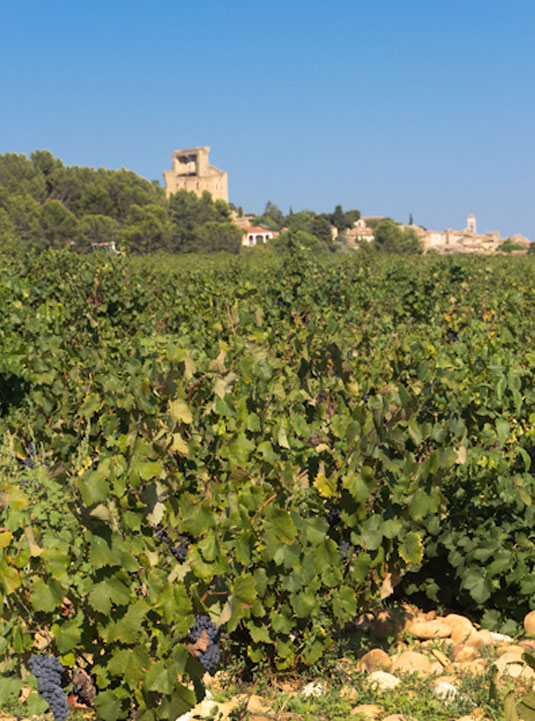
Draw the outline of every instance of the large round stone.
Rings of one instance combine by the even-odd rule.
[[[373,671],[368,677],[368,682],[370,686],[381,690],[385,690],[394,688],[400,684],[400,679],[394,675],[390,673],[382,671]]]
[[[409,626],[408,631],[413,635],[420,639],[425,640],[439,638],[445,638],[450,636],[451,632],[450,626],[443,622],[438,620],[430,620],[432,621],[416,622]]]
[[[391,669],[394,671],[399,671],[411,673],[414,672],[419,672],[425,674],[432,673],[433,668],[428,658],[423,654],[413,651],[405,651],[395,658],[393,661]]]
[[[451,628],[451,637],[455,644],[463,641],[473,633],[475,629],[471,621],[466,617],[459,614],[449,614],[441,620]]]
[[[357,665],[359,669],[368,671],[369,673],[382,668],[386,669],[390,668],[392,662],[391,659],[387,653],[381,649],[372,649],[363,656],[359,661]]]
[[[524,626],[526,633],[535,635],[535,611],[531,611],[525,616],[524,621]]]

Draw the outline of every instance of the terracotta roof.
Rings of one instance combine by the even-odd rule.
[[[275,231],[258,227],[246,226],[240,226],[248,233],[263,234],[268,233],[275,234],[279,234]]]

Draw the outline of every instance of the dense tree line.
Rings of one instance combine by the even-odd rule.
[[[278,231],[283,231],[282,236],[275,244],[279,247],[285,247],[288,243],[290,236],[294,241],[298,236],[301,240],[301,244],[316,250],[327,250],[332,251],[336,248],[333,237],[332,228],[336,228],[341,233],[351,227],[360,217],[360,211],[355,209],[344,212],[341,205],[337,205],[332,213],[319,213],[309,210],[303,210],[295,213],[291,207],[287,216],[272,202],[267,201],[263,214],[255,217],[254,223],[271,230]],[[286,235],[289,231],[291,236]]]
[[[207,191],[201,197],[181,189],[167,200],[164,190],[157,181],[150,182],[127,169],[113,170],[73,166],[69,167],[47,150],[37,150],[28,159],[25,155],[12,153],[0,155],[0,247],[25,247],[41,250],[52,248],[69,247],[79,252],[86,252],[109,243],[142,254],[160,250],[175,253],[200,252],[240,252],[244,231],[232,222],[231,205],[221,200],[214,201]],[[341,235],[360,218],[360,210],[344,211],[341,205],[337,205],[332,213],[317,213],[308,209],[285,214],[269,200],[262,214],[252,218],[253,225],[280,232],[279,237],[269,245],[276,251],[304,246],[314,252],[333,251],[339,247],[333,236],[333,228]],[[415,237],[387,218],[377,227],[375,249],[391,252],[417,252],[419,248]],[[236,214],[244,216],[241,206]]]
[[[263,214],[255,217],[254,223],[272,230],[282,231],[281,235],[272,244],[279,249],[296,246],[308,248],[315,251],[326,250],[335,250],[337,246],[343,245],[344,232],[351,228],[361,216],[360,211],[355,208],[345,212],[341,205],[337,205],[332,213],[318,213],[308,210],[304,210],[294,213],[291,208],[286,217],[276,205],[268,201]],[[420,241],[412,229],[404,227],[390,218],[367,219],[366,225],[374,230],[374,242],[364,242],[363,247],[369,253],[380,252],[403,254],[421,253],[423,249]],[[338,244],[335,243],[332,232],[333,227],[337,229],[339,236]]]
[[[113,170],[66,166],[48,151],[40,150],[27,157],[21,154],[9,153],[0,156],[0,244],[5,247],[25,246],[40,250],[67,246],[81,252],[87,252],[102,243],[112,243],[143,254],[158,250],[173,252],[214,251],[224,250],[236,253],[240,251],[242,231],[232,223],[228,205],[222,201],[213,201],[209,192],[200,197],[182,190],[167,200],[163,188],[156,182],[150,182],[125,169]]]

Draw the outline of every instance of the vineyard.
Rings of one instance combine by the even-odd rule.
[[[137,721],[178,718],[202,696],[202,674],[230,663],[235,656],[279,670],[315,665],[349,622],[393,593],[400,599],[414,596],[478,615],[483,625],[507,634],[535,603],[535,484],[531,468],[535,452],[535,266],[531,258],[334,256],[317,258],[302,250],[278,256],[267,251],[238,257],[157,256],[134,258],[52,251],[4,256],[1,263],[0,463],[0,701],[29,683],[31,656],[58,655],[70,681],[86,679],[97,715],[106,721],[129,718],[135,708]],[[28,714],[49,708],[35,691],[28,699]]]

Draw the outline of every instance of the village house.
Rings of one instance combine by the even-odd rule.
[[[242,242],[242,246],[249,247],[253,247],[259,244],[266,243],[279,235],[279,232],[253,225],[255,215],[244,215],[240,217],[236,211],[232,211],[231,217],[233,223],[242,229],[243,233]]]
[[[259,244],[266,243],[279,235],[278,232],[258,227],[243,225],[239,225],[245,231],[242,240],[242,246],[253,247]]]

